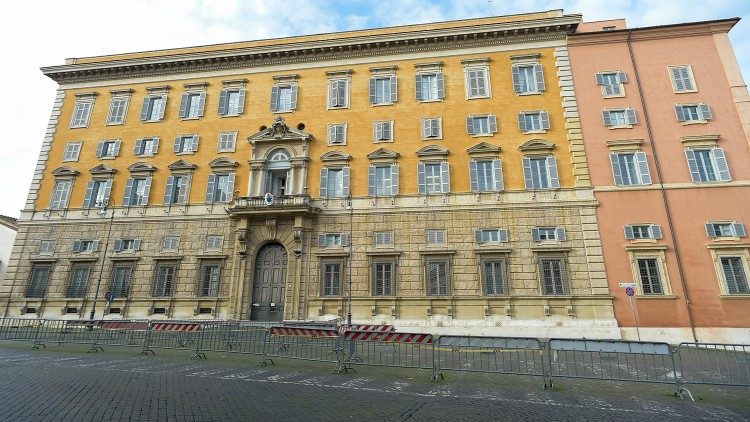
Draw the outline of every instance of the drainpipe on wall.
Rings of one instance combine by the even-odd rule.
[[[671,209],[664,185],[656,144],[654,140],[649,117],[641,85],[638,68],[636,62],[631,42],[632,30],[628,30],[627,44],[631,62],[634,72],[641,105],[644,113],[644,119],[654,158],[654,162],[659,181],[659,188],[666,213],[670,235],[672,241],[681,284],[683,291],[685,305],[688,315],[692,335],[694,343],[698,341],[695,328],[688,288],[685,281],[685,273],[682,262],[675,233]]]

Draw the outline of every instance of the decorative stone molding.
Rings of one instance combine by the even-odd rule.
[[[222,85],[223,83],[224,88],[242,88],[246,85],[249,80],[245,78],[241,78],[241,79],[222,80]]]
[[[427,145],[427,146],[420,148],[416,153],[417,156],[423,158],[444,158],[449,154],[449,150],[441,146],[437,145]]]
[[[126,89],[120,89],[110,90],[110,94],[113,96],[121,96],[119,97],[127,96],[131,96],[135,91],[134,89],[130,88]]]
[[[233,169],[238,166],[238,162],[237,162],[226,157],[220,157],[210,161],[209,166],[213,169]]]
[[[93,92],[88,92],[76,93],[75,96],[77,98],[81,98],[85,99],[87,98],[91,98],[95,97],[99,95],[98,92],[95,92],[91,91]]]
[[[321,156],[321,161],[328,165],[334,165],[338,164],[343,165],[347,165],[350,159],[351,159],[351,155],[338,151],[329,151]]]
[[[383,163],[394,164],[400,156],[399,152],[395,152],[386,148],[380,148],[368,154],[367,157],[372,163]]]
[[[541,152],[548,153],[552,151],[555,147],[555,145],[545,140],[539,139],[530,140],[519,146],[519,150],[526,152]]]
[[[492,60],[491,58],[487,57],[485,58],[477,58],[465,59],[461,60],[461,64],[465,66],[489,65],[489,64]]]
[[[184,160],[178,160],[168,166],[168,169],[174,172],[191,172],[195,170],[198,166],[196,164],[190,163]]]
[[[328,78],[331,78],[344,77],[350,76],[355,72],[351,69],[342,69],[340,70],[326,71],[325,73]]]
[[[265,128],[247,139],[251,142],[258,142],[271,141],[275,142],[287,140],[303,140],[308,141],[313,139],[313,135],[302,130],[290,128],[285,121],[283,117],[280,116],[275,118],[271,126],[272,127]]]
[[[395,75],[396,71],[399,67],[395,65],[390,65],[388,66],[374,66],[369,68],[370,72],[374,75],[380,75],[384,76],[391,75]]]
[[[605,146],[611,151],[635,151],[640,149],[644,143],[644,139],[629,139],[627,140],[611,140],[605,141]]]
[[[104,164],[100,164],[89,170],[92,175],[95,176],[105,176],[109,177],[114,176],[117,171],[117,170],[107,166]]]
[[[529,54],[513,55],[510,56],[510,60],[516,62],[538,62],[542,55],[539,53],[533,53]]]
[[[441,70],[444,63],[443,61],[439,61],[437,62],[421,63],[417,63],[413,66],[417,69],[417,72],[426,71],[439,71]]]
[[[679,138],[679,140],[684,146],[689,147],[698,147],[702,146],[711,147],[715,147],[720,139],[720,135],[695,135],[691,136],[684,136]]]
[[[285,75],[276,75],[272,77],[276,84],[277,83],[283,83],[296,82],[299,80],[300,76],[299,74],[289,74]]]
[[[59,167],[52,171],[52,175],[56,178],[62,179],[67,178],[74,178],[78,176],[80,172],[70,167]]]
[[[48,159],[51,146],[56,130],[59,119],[60,113],[65,95],[65,91],[58,89],[43,141],[37,161],[29,191],[23,211],[33,211],[36,202]]]
[[[501,151],[501,147],[485,142],[481,142],[465,150],[473,158],[497,157]]]
[[[142,162],[136,162],[128,167],[129,172],[134,175],[137,174],[151,174],[156,171],[156,167],[148,163]]]
[[[186,83],[183,85],[186,91],[205,91],[209,85],[209,83],[207,82],[201,82],[197,83]]]
[[[163,94],[167,92],[171,89],[171,85],[162,85],[160,86],[156,86],[146,87],[147,92],[150,94]]]

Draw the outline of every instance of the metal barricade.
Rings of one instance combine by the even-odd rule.
[[[711,343],[680,343],[676,349],[679,363],[679,369],[683,382],[690,384],[703,384],[741,386],[750,386],[750,345]]]
[[[153,348],[170,349],[191,349],[196,347],[201,327],[199,323],[191,322],[163,321],[151,321],[149,324],[144,346],[139,354],[154,353]]]
[[[33,341],[39,327],[42,323],[40,320],[19,318],[3,318],[0,322],[0,340]]]
[[[343,357],[337,372],[346,372],[354,369],[353,365],[380,366],[427,369],[433,369],[433,346],[434,340],[432,334],[371,331],[346,331],[343,336],[346,353]]]
[[[456,336],[440,336],[437,340],[434,347],[434,361],[433,380],[443,379],[442,371],[460,371],[538,376],[542,378],[544,386],[546,387],[546,378],[545,363],[543,354],[544,346],[537,338]]]
[[[274,326],[269,329],[264,352],[265,358],[257,365],[264,365],[268,363],[274,364],[273,357],[336,363],[337,367],[342,353],[341,344],[341,338],[336,328],[318,328],[287,326]]]

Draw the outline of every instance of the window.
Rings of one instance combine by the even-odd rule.
[[[442,139],[442,132],[441,128],[442,118],[421,118],[422,136],[423,139]]]
[[[155,155],[158,151],[159,143],[159,137],[149,137],[147,138],[141,138],[137,140],[134,149],[134,155],[139,156],[151,156]]]
[[[493,243],[508,242],[508,233],[507,229],[499,229],[479,229],[475,231],[475,239],[476,243],[482,244],[487,243]]]
[[[206,237],[205,251],[220,251],[223,246],[223,240],[224,240],[223,236],[217,235],[210,235]]]
[[[88,97],[84,98],[78,98],[75,103],[73,115],[71,121],[70,128],[80,128],[87,127],[89,122],[94,102],[93,97]]]
[[[712,114],[709,106],[705,104],[695,104],[685,105],[677,104],[675,107],[675,111],[678,122],[689,123],[706,123],[707,121],[712,119]]]
[[[426,230],[426,242],[428,246],[441,246],[446,244],[446,230]]]
[[[218,152],[234,152],[236,148],[236,142],[237,132],[223,132],[219,134],[218,147]]]
[[[123,200],[123,206],[148,205],[149,196],[152,178],[150,176],[145,178],[136,178],[128,179]]]
[[[296,83],[291,85],[278,85],[272,87],[271,100],[271,112],[288,112],[296,109],[297,101],[297,87]]]
[[[484,288],[485,295],[504,295],[508,294],[507,269],[506,258],[491,258],[489,259],[483,259],[481,263],[481,269]]]
[[[146,122],[153,122],[163,120],[167,99],[166,95],[149,95],[145,97],[141,112],[140,120]]]
[[[445,96],[444,76],[440,71],[435,73],[420,73],[416,75],[415,88],[416,86],[416,97],[417,101],[436,101],[444,98]]]
[[[99,242],[98,240],[75,240],[73,246],[73,253],[89,253],[97,251]]]
[[[112,96],[110,103],[109,111],[106,123],[109,125],[119,125],[124,124],[126,114],[128,109],[129,103],[129,97],[123,96]]]
[[[560,187],[555,156],[548,156],[546,157],[524,157],[523,161],[526,189],[530,190],[539,189],[556,189]]]
[[[615,184],[619,186],[640,185],[647,185],[652,183],[649,169],[645,152],[640,151],[635,152],[619,153],[610,153],[611,163]]]
[[[154,293],[152,294],[156,297],[172,296],[175,287],[178,265],[177,261],[160,261],[156,263],[155,274]]]
[[[690,66],[670,66],[669,70],[673,88],[676,93],[689,92],[695,92],[697,89],[694,80],[692,70]]]
[[[121,141],[119,140],[104,140],[99,143],[97,149],[97,158],[113,158],[118,156],[120,151]]]
[[[538,111],[536,112],[522,112],[518,114],[518,118],[519,130],[523,132],[541,132],[550,129],[549,113],[542,111]]]
[[[109,203],[110,194],[113,181],[111,178],[106,180],[92,180],[88,183],[83,205],[84,208],[103,207]]]
[[[374,245],[377,247],[384,247],[393,246],[393,233],[389,231],[385,231],[381,232],[374,232]]]
[[[342,263],[340,262],[324,262],[322,264],[322,278],[323,296],[337,296],[341,295]]]
[[[482,67],[480,68],[465,68],[466,88],[466,95],[467,99],[480,98],[486,98],[490,96],[488,67]]]
[[[73,161],[74,162],[79,160],[80,151],[81,151],[82,142],[71,142],[66,144],[66,145],[63,157],[63,162],[69,162]]]
[[[198,290],[198,297],[218,297],[219,285],[221,278],[221,261],[211,260],[202,260],[200,266],[200,276]]]
[[[470,186],[472,192],[481,192],[500,191],[504,190],[504,184],[502,168],[502,162],[498,159],[492,160],[469,160]]]
[[[180,175],[178,176],[170,176],[167,178],[167,182],[164,199],[164,204],[183,204],[187,203],[189,192],[189,176],[185,175]]]
[[[50,206],[51,209],[63,209],[67,208],[68,204],[69,197],[72,184],[72,181],[68,180],[57,180],[55,184],[51,201]]]
[[[497,123],[496,116],[489,114],[491,115],[485,115],[471,116],[467,117],[467,130],[470,135],[475,136],[486,136],[497,132]]]
[[[685,150],[688,164],[693,182],[706,182],[731,181],[731,177],[728,166],[725,154],[723,149],[715,147],[710,149],[694,149],[690,148]]]
[[[657,240],[662,238],[662,230],[659,225],[647,224],[641,225],[626,225],[624,228],[625,238],[629,240],[652,239]]]
[[[368,194],[371,196],[394,196],[399,194],[399,169],[397,165],[393,164],[394,165],[373,165],[369,166],[368,175]]]
[[[521,95],[542,93],[545,89],[545,83],[543,73],[543,69],[541,64],[520,64],[512,66],[512,76],[515,93]]]
[[[386,142],[393,141],[393,121],[381,121],[379,122],[374,122],[374,142]]]
[[[566,277],[564,259],[559,257],[543,257],[539,259],[540,274],[543,291],[545,295],[560,295],[567,294]]]
[[[329,91],[328,104],[329,108],[348,108],[348,79],[333,79],[328,81],[329,85]]]
[[[162,250],[165,251],[177,251],[179,246],[179,236],[165,236],[163,239],[162,246]]]
[[[372,77],[370,80],[370,103],[374,105],[385,104],[391,104],[397,101],[397,76],[385,76],[383,77]]]
[[[372,265],[372,278],[373,282],[372,287],[372,292],[373,296],[395,296],[395,262],[392,260],[382,261],[384,260],[375,260]]]
[[[447,162],[433,163],[428,163],[420,162],[418,166],[418,188],[420,194],[427,194],[450,193],[450,178],[449,165]]]
[[[233,199],[234,193],[235,173],[228,173],[224,174],[213,174],[209,175],[205,200],[206,203],[224,203],[229,202]]]
[[[726,284],[726,292],[729,294],[750,294],[750,288],[748,285],[748,280],[747,271],[744,266],[742,257],[738,256],[722,256],[720,259],[720,263],[723,277]]]
[[[111,285],[110,286],[110,291],[115,294],[119,298],[124,298],[128,297],[129,291],[132,281],[135,264],[131,262],[116,261],[113,265]]]
[[[347,124],[334,124],[328,125],[328,145],[346,145],[346,140]]]
[[[52,254],[54,251],[55,245],[55,241],[43,240],[40,244],[39,253],[42,254]]]
[[[182,95],[180,110],[180,118],[185,119],[196,119],[202,117],[204,112],[206,92],[187,92]]]
[[[535,242],[556,241],[558,242],[566,240],[566,232],[564,228],[558,227],[539,227],[535,228],[532,228],[532,240]]]
[[[619,97],[624,96],[624,89],[623,84],[627,82],[627,78],[625,72],[601,72],[596,74],[596,83],[602,87],[602,93],[603,97]]]
[[[636,124],[637,122],[635,110],[630,108],[626,108],[622,109],[613,109],[603,110],[602,114],[604,125],[605,125],[611,128],[628,127]]]
[[[30,298],[45,298],[46,293],[50,278],[52,268],[52,264],[32,264],[30,279],[28,287],[26,291],[25,297]]]
[[[325,234],[320,234],[318,237],[318,246],[327,248],[332,247],[339,247],[348,246],[349,239],[348,234],[338,233],[327,233]]]
[[[176,154],[192,154],[197,152],[199,143],[199,135],[182,135],[176,137],[174,142],[173,149]]]
[[[659,295],[664,293],[661,279],[660,266],[657,258],[638,258],[636,261],[638,272],[640,282],[643,294],[648,295]]]
[[[71,298],[81,298],[85,297],[91,271],[91,264],[72,264],[70,272],[70,278],[69,285],[67,290],[66,297]]]
[[[119,239],[115,240],[114,245],[114,252],[132,252],[140,250],[141,239],[135,239],[129,238],[131,239]]]
[[[425,270],[427,289],[427,294],[431,296],[441,296],[450,294],[449,269],[449,263],[447,259],[428,259],[425,263]]]
[[[218,114],[223,117],[232,116],[238,116],[243,113],[245,98],[245,89],[225,89],[220,92],[218,110]]]
[[[349,191],[350,171],[349,167],[344,167],[342,168],[325,168],[321,169],[320,184],[320,198],[340,198],[349,196]]]
[[[707,235],[709,238],[730,237],[746,237],[747,233],[744,224],[733,222],[710,222],[705,225]]]

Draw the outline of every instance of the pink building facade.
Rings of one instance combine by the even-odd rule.
[[[606,271],[622,336],[632,340],[750,342],[750,242],[746,228],[750,223],[750,147],[747,124],[750,120],[750,104],[747,90],[727,35],[738,19],[725,20],[645,28],[627,29],[623,20],[584,23],[569,38],[569,53],[591,178],[599,205],[597,210]],[[632,304],[625,290],[628,282],[636,284]]]

